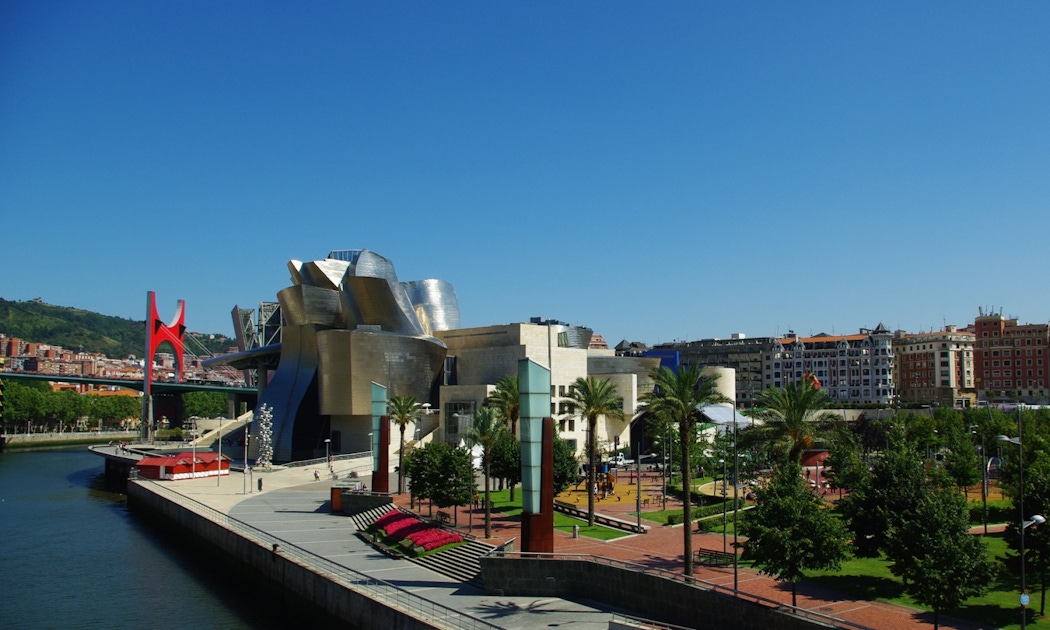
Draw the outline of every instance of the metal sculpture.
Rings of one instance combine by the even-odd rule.
[[[167,342],[172,345],[175,358],[175,381],[181,383],[183,376],[183,363],[185,330],[185,301],[178,300],[175,317],[171,324],[165,324],[158,315],[154,291],[147,291],[147,306],[145,344],[146,354],[144,358],[143,375],[142,439],[149,440],[154,429],[152,395],[152,383],[154,378],[153,359],[160,344]]]

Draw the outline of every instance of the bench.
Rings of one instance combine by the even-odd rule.
[[[694,552],[694,559],[696,563],[705,566],[718,566],[725,567],[733,564],[736,557],[735,553],[713,550],[701,549]]]
[[[443,511],[438,511],[437,515],[437,519],[440,524],[447,524],[451,522],[451,514],[447,512]]]

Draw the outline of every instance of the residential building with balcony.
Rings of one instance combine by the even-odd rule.
[[[907,333],[900,331],[894,334],[893,347],[896,358],[896,370],[895,379],[901,403],[939,404],[960,408],[969,407],[975,403],[974,343],[975,337],[972,331],[958,329],[954,326],[947,326],[941,331],[922,333]]]

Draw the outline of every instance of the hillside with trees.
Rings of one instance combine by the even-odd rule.
[[[0,298],[0,333],[32,342],[57,346],[73,351],[98,352],[112,358],[121,358],[130,355],[143,356],[145,343],[145,321],[110,316],[74,308],[50,305],[37,300],[29,301],[10,301]],[[225,335],[211,334],[187,333],[186,350],[197,356],[226,352],[236,342]]]

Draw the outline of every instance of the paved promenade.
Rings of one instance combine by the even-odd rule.
[[[606,628],[614,612],[583,603],[550,598],[488,596],[475,587],[451,580],[407,561],[387,558],[356,538],[351,518],[329,514],[330,480],[314,481],[314,472],[327,473],[323,466],[256,472],[253,480],[263,479],[263,492],[246,484],[238,471],[227,477],[167,482],[165,486],[299,547],[354,570],[391,583],[426,598],[486,620],[503,628],[530,628],[571,623],[580,628]],[[574,539],[568,531],[555,533],[555,553],[596,555],[681,572],[683,556],[682,528],[651,524],[649,534],[634,535],[607,542],[584,538]],[[798,606],[863,626],[888,630],[932,627],[932,614],[900,606],[855,599],[802,582],[798,590]],[[790,605],[790,588],[743,566],[737,572],[739,590]],[[598,501],[598,512],[633,521],[636,487],[622,482],[618,487],[620,494]],[[492,545],[520,537],[520,523],[494,512]],[[732,589],[734,568],[695,567],[695,578]],[[483,536],[483,510],[460,508],[455,516],[461,529]],[[694,548],[723,549],[722,534],[695,533]],[[649,498],[652,510],[661,488],[657,475],[643,476],[643,497]],[[941,627],[968,630],[980,627],[941,616]],[[396,504],[408,509],[408,494],[396,497]],[[581,490],[575,498],[586,509],[586,496]],[[349,469],[351,462],[336,462],[336,473],[342,465]],[[667,507],[682,507],[670,498]],[[396,489],[396,478],[392,476],[390,486]],[[368,477],[360,479],[370,486]]]

